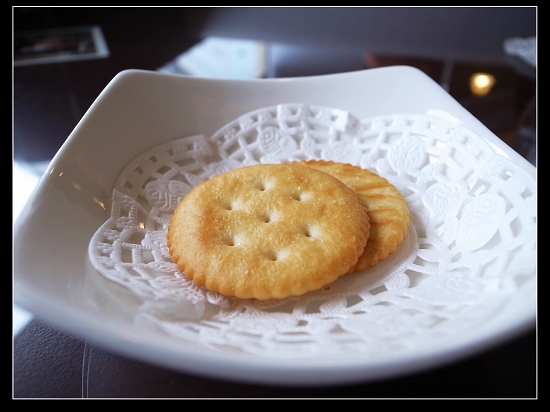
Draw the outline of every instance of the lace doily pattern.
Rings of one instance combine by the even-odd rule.
[[[518,166],[495,153],[486,142],[462,125],[426,115],[404,114],[359,120],[347,111],[296,104],[286,104],[250,112],[226,125],[209,138],[200,135],[187,137],[151,149],[138,157],[123,169],[115,185],[110,218],[99,228],[90,243],[89,254],[93,266],[105,277],[127,288],[143,300],[135,321],[144,321],[186,341],[215,349],[233,350],[270,357],[303,358],[323,356],[348,357],[352,354],[377,357],[420,348],[486,322],[526,280],[535,276],[536,224],[536,187],[534,179]],[[300,159],[321,159],[350,163],[373,171],[385,177],[403,193],[411,212],[411,224],[408,236],[397,252],[375,267],[362,272],[344,276],[324,288],[296,298],[264,301],[234,299],[206,291],[185,278],[172,262],[166,244],[166,233],[170,217],[180,200],[197,184],[222,172],[246,165],[260,163],[277,163]]]

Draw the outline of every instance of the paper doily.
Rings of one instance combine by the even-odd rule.
[[[347,111],[296,104],[285,104],[251,112],[226,125],[212,136],[189,136],[153,148],[139,156],[124,168],[114,186],[111,216],[97,231],[90,242],[89,255],[92,264],[104,277],[122,285],[142,300],[135,320],[151,324],[188,342],[215,349],[230,349],[269,357],[308,358],[320,356],[349,357],[351,352],[376,357],[422,347],[487,321],[528,278],[535,276],[536,227],[536,187],[534,179],[518,166],[495,153],[486,142],[462,125],[426,115],[404,114],[359,120]],[[411,212],[411,227],[406,240],[394,255],[368,271],[344,276],[324,288],[296,298],[262,301],[229,298],[204,290],[185,277],[171,260],[166,244],[166,232],[170,218],[179,201],[197,184],[224,171],[255,163],[277,163],[300,159],[320,159],[345,162],[371,170],[385,177],[403,193]]]

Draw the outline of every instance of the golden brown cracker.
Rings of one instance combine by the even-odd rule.
[[[262,299],[296,296],[321,287],[348,273],[362,255],[369,236],[368,214],[355,193],[341,181],[327,173],[297,163],[289,164],[261,164],[239,168],[205,181],[193,189],[179,204],[170,223],[167,237],[169,250],[174,261],[185,275],[199,285],[227,296]]]

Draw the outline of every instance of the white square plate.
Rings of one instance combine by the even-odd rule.
[[[308,385],[340,383],[371,380],[413,372],[468,356],[517,335],[534,326],[536,317],[536,275],[530,271],[494,315],[485,321],[482,328],[471,328],[465,333],[432,342],[426,351],[395,351],[380,357],[351,352],[346,356],[332,356],[322,352],[302,358],[289,358],[242,352],[238,350],[182,339],[136,320],[136,304],[131,292],[116,284],[104,286],[110,290],[90,304],[90,275],[92,271],[88,255],[89,241],[109,217],[112,197],[117,178],[128,163],[148,149],[188,136],[199,135],[211,136],[223,126],[251,111],[285,103],[294,103],[345,110],[360,119],[405,113],[434,116],[465,127],[485,142],[498,157],[513,165],[525,178],[535,181],[536,169],[499,139],[425,74],[411,67],[391,67],[332,75],[304,78],[257,80],[226,80],[189,77],[134,70],[125,71],[116,76],[95,101],[54,158],[16,222],[14,245],[14,302],[62,329],[126,355],[174,369],[228,379],[260,383]]]

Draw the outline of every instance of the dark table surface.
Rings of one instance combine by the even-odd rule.
[[[500,399],[504,398],[533,399],[538,398],[537,377],[536,332],[531,331],[488,351],[452,364],[416,374],[378,381],[339,386],[317,386],[301,388],[245,384],[182,373],[130,359],[66,333],[38,319],[34,318],[14,339],[13,386],[13,397],[18,398],[197,398],[203,399],[218,398],[232,399],[237,398],[253,399],[260,398],[300,399],[322,398],[345,399],[353,398],[368,399],[380,398],[387,399]]]
[[[187,374],[133,360],[64,332],[35,316],[13,339],[13,398],[317,398],[517,398],[534,399],[538,397],[537,331],[531,330],[500,345],[460,361],[420,373],[372,382],[358,382],[352,385],[298,388],[246,384]],[[132,19],[124,18],[129,12],[117,9],[106,14],[99,10],[75,13],[68,16],[23,8],[18,19],[20,29],[43,28],[37,26],[101,24],[111,51],[110,59],[52,65],[18,67],[14,71],[14,160],[28,163],[49,161],[93,101],[109,81],[120,71],[127,68],[154,70],[192,45],[197,40],[186,37],[184,28],[178,26],[182,16],[169,10],[155,11],[159,18],[151,18],[151,10],[132,11]],[[152,32],[160,38],[152,38]]]

